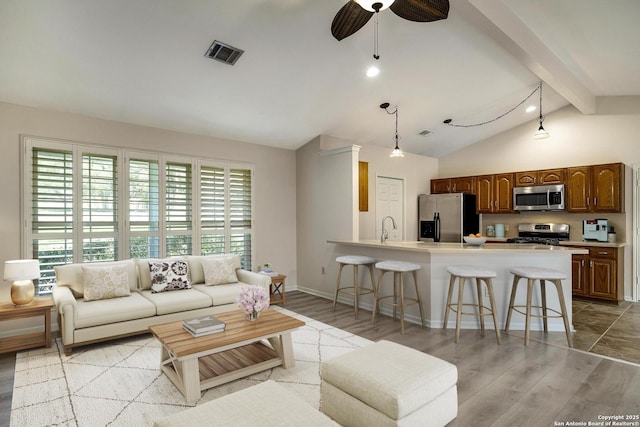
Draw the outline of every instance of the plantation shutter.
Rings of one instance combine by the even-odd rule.
[[[55,279],[54,266],[73,262],[73,156],[72,151],[68,151],[33,148],[31,159],[32,178],[31,183],[31,213],[32,257],[39,260],[41,276],[38,282],[38,294],[50,292]]]
[[[230,230],[230,252],[241,256],[241,259],[243,268],[250,269],[252,264],[251,253],[252,255],[252,227],[253,223],[252,214],[252,170],[246,169],[237,169],[231,168],[229,174],[229,200],[228,204],[229,208]]]
[[[165,223],[167,231],[166,242],[166,253],[168,256],[179,255],[188,255],[192,254],[192,207],[193,203],[192,198],[192,168],[191,164],[187,164],[167,162],[165,168]]]
[[[85,153],[82,157],[82,254],[83,262],[106,261],[113,261],[118,259],[118,243],[117,239],[118,225],[118,207],[117,156],[98,155]]]
[[[129,245],[129,257],[134,258],[160,258],[160,205],[159,165],[157,160],[129,159],[129,230],[130,234]]]
[[[226,205],[225,190],[225,170],[221,167],[202,166],[200,173],[200,207],[201,229],[201,255],[220,254],[225,253],[225,219],[226,215],[225,210]]]

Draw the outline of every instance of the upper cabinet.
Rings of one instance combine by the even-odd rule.
[[[476,177],[476,204],[478,213],[511,213],[513,210],[512,202],[513,198],[513,173],[504,174],[484,175]]]
[[[476,190],[476,176],[470,176],[468,177],[461,177],[451,178],[435,179],[431,180],[431,194],[452,193],[461,193],[459,192],[475,194]]]
[[[515,178],[514,183],[514,187],[544,185],[557,184],[561,184],[565,182],[565,169],[549,169],[547,170],[542,170],[521,172],[517,172],[514,174]]]
[[[567,212],[577,212],[586,213],[590,212],[615,213],[624,211],[624,164],[620,163],[608,164],[567,168],[566,195]]]
[[[560,184],[565,184],[565,193],[566,211],[572,213],[613,213],[624,212],[624,175],[625,167],[623,163],[607,164],[554,169],[540,170],[488,175],[435,179],[431,180],[431,194],[461,192],[476,194],[477,198],[477,213],[513,213],[513,187]]]

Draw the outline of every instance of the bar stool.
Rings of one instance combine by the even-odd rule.
[[[344,293],[353,296],[354,302],[355,318],[358,319],[358,312],[359,304],[358,299],[360,295],[375,293],[374,287],[375,285],[373,266],[377,259],[368,256],[350,255],[343,256],[337,257],[335,261],[339,263],[339,270],[337,280],[336,289],[333,302],[333,311],[335,311],[336,304],[339,293]],[[363,288],[359,287],[358,272],[359,265],[366,265],[369,269],[371,280],[371,288]],[[345,266],[353,266],[353,286],[340,286],[342,271]]]
[[[572,347],[572,340],[561,281],[566,279],[566,275],[559,271],[551,269],[539,267],[514,267],[510,271],[514,276],[510,300],[508,313],[504,330],[508,332],[510,323],[512,312],[516,311],[526,316],[524,344],[528,345],[529,340],[530,318],[534,317],[543,318],[544,333],[548,332],[547,318],[563,318],[566,335],[569,347]],[[549,281],[555,285],[560,303],[560,311],[547,307],[546,298],[546,286],[545,281]],[[514,305],[517,288],[518,283],[522,279],[527,279],[527,294],[526,305]],[[537,279],[541,286],[541,306],[532,305],[533,284]],[[537,308],[542,310],[542,315],[530,313],[532,308]],[[548,310],[558,314],[556,315],[547,315]],[[525,311],[519,309],[524,307]]]
[[[376,263],[375,266],[380,272],[374,296],[375,300],[373,309],[372,322],[375,324],[376,312],[380,304],[385,304],[393,306],[393,318],[395,319],[398,306],[400,310],[401,333],[404,334],[404,309],[406,306],[418,304],[421,318],[421,324],[424,328],[425,322],[423,308],[421,302],[417,281],[417,270],[421,269],[421,265],[402,261],[387,260]],[[380,297],[380,289],[383,277],[386,272],[393,272],[394,276],[394,290],[393,295]],[[416,294],[416,298],[404,298],[403,273],[412,273]],[[393,300],[390,302],[386,300]]]
[[[484,324],[484,316],[492,316],[496,335],[497,342],[500,346],[501,341],[496,312],[496,307],[492,283],[492,279],[497,276],[496,272],[481,267],[465,265],[451,266],[446,268],[450,275],[450,280],[447,300],[445,310],[443,329],[447,329],[449,310],[456,312],[456,321],[455,344],[459,342],[461,318],[462,315],[471,315],[479,317],[481,329],[481,335],[484,336],[485,329]],[[475,279],[476,284],[478,304],[463,303],[463,296],[464,286],[467,279]],[[490,307],[483,305],[481,282],[485,283],[489,297]],[[458,295],[457,302],[453,303],[451,302],[456,280],[458,280]],[[462,312],[463,306],[470,306],[477,307],[478,312]]]

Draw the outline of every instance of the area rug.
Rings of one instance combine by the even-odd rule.
[[[195,405],[187,405],[182,394],[159,369],[161,355],[160,344],[149,334],[75,349],[71,356],[66,357],[59,339],[50,349],[40,349],[22,352],[17,354],[11,414],[11,427],[28,427],[57,425],[86,427],[107,426],[152,426],[154,420],[206,402],[269,379],[276,381],[316,408],[320,406],[320,362],[371,343],[365,339],[279,307],[274,308],[306,322],[305,326],[292,334],[296,364],[292,369],[275,368],[223,385],[205,391]]]

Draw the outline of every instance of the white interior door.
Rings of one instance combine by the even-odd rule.
[[[390,215],[396,222],[397,227],[394,231],[390,218],[385,221],[385,228],[388,232],[389,240],[403,240],[404,232],[404,180],[396,178],[382,177],[376,177],[376,238],[380,240],[382,229],[382,219]]]

